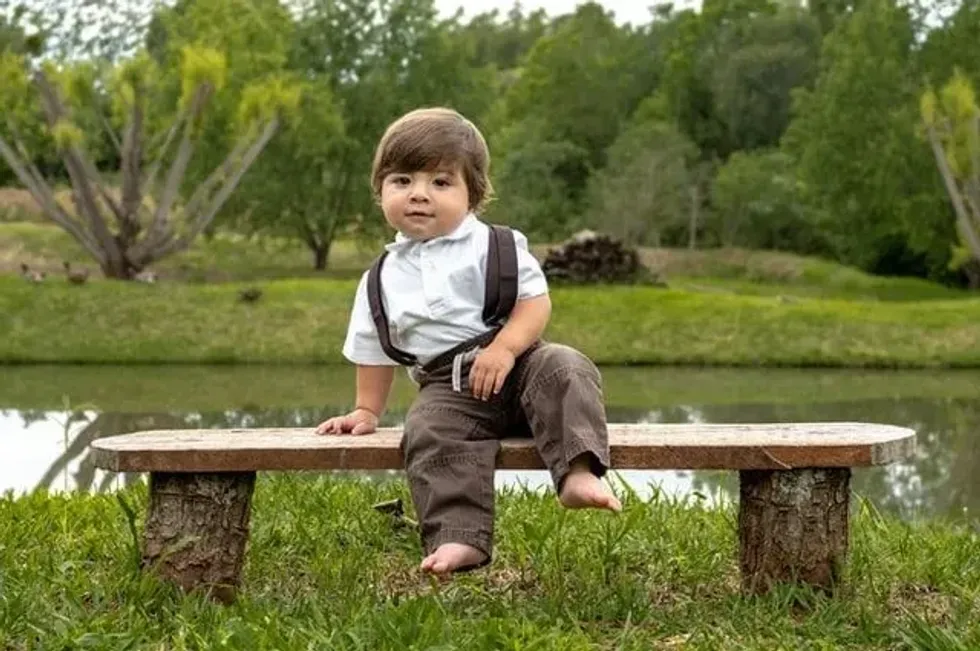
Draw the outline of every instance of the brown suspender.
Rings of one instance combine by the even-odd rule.
[[[482,317],[485,324],[492,326],[500,325],[513,309],[516,302],[518,290],[518,269],[516,245],[512,230],[506,227],[491,225],[489,232],[485,299]]]
[[[516,303],[518,291],[518,268],[516,244],[513,233],[509,227],[490,225],[487,257],[485,298],[482,319],[489,326],[498,327],[510,313]],[[377,258],[369,270],[367,290],[372,319],[375,325],[382,348],[388,357],[402,365],[413,366],[419,362],[414,355],[399,349],[392,344],[387,314],[384,308],[381,281],[381,270],[388,251]]]
[[[374,262],[369,272],[367,289],[372,318],[378,334],[380,343],[385,353],[392,359],[400,364],[407,366],[415,366],[418,359],[413,355],[399,349],[392,344],[386,311],[385,311],[381,292],[380,275],[383,262],[389,252],[385,251]]]

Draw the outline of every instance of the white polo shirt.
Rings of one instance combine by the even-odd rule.
[[[394,242],[385,246],[388,253],[382,268],[381,281],[384,304],[387,313],[392,343],[398,348],[414,355],[424,364],[450,348],[489,330],[482,318],[485,297],[487,248],[490,228],[470,213],[452,233],[425,241],[415,241],[398,232]],[[367,291],[367,271],[360,279],[343,349],[344,356],[353,363],[364,365],[399,365],[383,352],[371,314]],[[518,261],[518,301],[548,293],[547,282],[538,262],[528,251],[527,237],[514,230]]]

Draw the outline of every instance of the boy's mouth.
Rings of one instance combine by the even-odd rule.
[[[425,212],[418,211],[411,211],[404,214],[408,217],[432,217],[434,214]]]

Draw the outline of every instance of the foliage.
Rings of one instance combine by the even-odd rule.
[[[170,38],[158,63],[142,52],[112,62],[96,57],[61,63],[48,58],[29,75],[27,63],[3,54],[3,76],[15,82],[2,98],[9,118],[0,130],[0,154],[48,217],[74,236],[109,277],[132,278],[153,262],[186,248],[212,221],[246,171],[278,128],[282,117],[298,104],[297,91],[267,77],[282,60],[245,47],[258,36],[246,17],[220,31],[222,18],[228,18],[234,10],[251,10],[255,3],[235,4],[235,0],[215,0],[190,6],[181,16],[190,23],[207,24],[214,30],[205,36],[218,45],[234,46],[252,54],[243,58],[240,52]],[[17,120],[30,124],[30,113],[42,113],[45,128],[67,171],[73,190],[74,211],[68,212],[57,203],[51,186]],[[216,138],[212,123],[204,119],[215,102],[226,129],[234,108],[241,104],[236,136]],[[118,192],[107,184],[103,173],[110,167],[119,169]],[[230,103],[222,91],[229,83],[237,94]],[[263,61],[244,72],[239,61]],[[172,36],[179,33],[180,21],[174,20]],[[202,159],[207,166],[188,174]],[[194,157],[195,147],[204,153]]]
[[[533,232],[552,233],[567,232],[581,210],[585,187],[591,172],[605,166],[607,148],[616,138],[621,127],[642,98],[651,90],[654,80],[644,73],[643,61],[649,56],[644,35],[617,27],[608,14],[597,3],[586,3],[556,25],[555,30],[540,37],[526,56],[515,81],[508,87],[499,107],[502,123],[493,142],[498,159],[502,159],[501,191],[514,194],[508,207],[516,213],[513,220],[517,224],[534,225]],[[534,180],[517,178],[531,171],[540,175]]]
[[[735,152],[718,172],[713,182],[712,195],[716,231],[723,246],[739,246],[752,249],[773,249],[811,253],[827,253],[826,241],[808,218],[791,158],[779,150],[758,150],[751,152]]]
[[[13,150],[56,186],[73,176],[57,146],[83,148],[110,193],[126,169],[120,147],[139,88],[144,98],[142,162],[167,167],[180,157],[162,146],[203,79],[215,85],[193,131],[193,151],[170,205],[180,211],[273,106],[284,119],[262,155],[202,230],[210,238],[219,230],[294,238],[307,248],[311,269],[323,270],[335,238],[355,236],[374,244],[387,234],[366,179],[375,145],[386,125],[403,112],[424,105],[452,105],[474,120],[491,142],[496,200],[487,207],[486,219],[514,225],[537,239],[558,240],[588,225],[609,223],[637,240],[695,247],[731,243],[819,253],[876,273],[915,275],[956,285],[976,276],[956,227],[957,220],[920,117],[919,97],[927,87],[940,88],[958,70],[976,88],[980,80],[980,2],[905,3],[898,0],[815,0],[804,5],[773,0],[705,0],[698,11],[660,4],[645,25],[618,25],[600,4],[588,1],[564,16],[514,6],[472,16],[439,14],[435,0],[108,0],[92,16],[90,0],[0,0],[0,47],[6,99],[0,132]],[[34,86],[16,88],[41,70],[61,92],[71,117],[49,124]],[[639,125],[658,125],[689,143],[695,157],[672,155]],[[0,161],[0,184],[22,178]]]
[[[980,111],[972,86],[963,74],[957,71],[939,93],[929,90],[922,96],[921,111],[927,133],[935,158],[956,214],[956,225],[962,241],[964,252],[953,261],[958,266],[965,266],[968,258],[972,258],[973,274],[980,263]],[[980,284],[980,273],[972,279],[974,285]]]
[[[952,231],[929,154],[916,135],[917,96],[912,26],[908,12],[892,0],[868,0],[854,14],[840,21],[824,42],[820,71],[814,90],[798,92],[795,117],[784,140],[788,152],[798,161],[797,170],[808,201],[814,208],[815,226],[828,237],[838,259],[872,272],[944,276]]]
[[[728,142],[737,151],[776,146],[790,119],[791,90],[810,87],[815,77],[820,41],[819,29],[809,14],[799,10],[785,9],[773,14],[763,13],[721,30],[717,54],[707,64],[711,71],[709,82],[715,112],[725,128]]]
[[[590,186],[588,222],[592,227],[609,233],[630,244],[656,246],[677,244],[676,232],[683,231],[690,206],[690,189],[694,182],[692,167],[698,153],[694,145],[670,125],[657,122],[641,122],[627,127],[610,148],[608,165],[594,176]]]

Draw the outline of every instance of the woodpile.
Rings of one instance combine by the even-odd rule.
[[[640,279],[642,270],[637,252],[634,248],[625,246],[622,242],[609,236],[591,231],[581,231],[558,247],[549,250],[542,266],[544,273],[549,280],[556,280],[579,284],[635,282]]]

